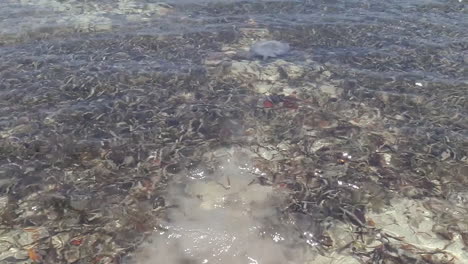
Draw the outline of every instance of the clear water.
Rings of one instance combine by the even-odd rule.
[[[355,1],[327,0],[281,1],[203,1],[51,0],[3,0],[0,4],[0,195],[3,229],[12,232],[28,227],[46,226],[52,237],[60,228],[82,226],[82,231],[70,231],[70,237],[91,235],[97,227],[119,234],[106,239],[88,238],[96,243],[82,246],[83,253],[76,263],[90,263],[98,256],[121,257],[133,253],[146,234],[164,245],[160,237],[156,238],[160,217],[154,204],[163,197],[174,204],[174,187],[168,187],[178,177],[193,175],[194,167],[206,166],[205,153],[226,145],[259,146],[259,156],[269,160],[260,170],[272,179],[272,188],[302,180],[299,171],[320,171],[332,186],[352,186],[376,196],[375,200],[363,202],[369,211],[381,209],[380,201],[398,192],[412,199],[435,198],[463,207],[468,171],[468,71],[468,13],[466,1],[454,0],[413,1],[381,0]],[[253,43],[264,40],[275,40],[290,44],[290,52],[278,58],[252,58],[246,55]],[[214,233],[226,228],[229,237],[237,235],[246,240],[256,240],[240,226],[264,224],[243,215],[240,224],[227,221],[214,228]],[[45,241],[38,253],[46,259],[72,262],[73,255],[45,246]],[[300,98],[298,103],[283,103],[281,110],[268,111],[272,94],[290,95],[294,93]],[[194,222],[186,222],[180,214],[169,227],[179,231],[192,225],[209,226],[204,216]],[[80,210],[62,209],[47,202],[59,198],[79,204]],[[340,218],[331,210],[326,213],[312,206],[303,210],[319,217]],[[351,155],[345,169],[334,164],[337,152]],[[256,245],[274,251],[278,244],[258,240]],[[40,216],[51,212],[66,215],[55,219]],[[271,256],[258,256],[255,261],[269,264]],[[219,212],[223,217],[237,212],[234,208]],[[30,208],[36,208],[37,217],[31,217]],[[194,245],[195,238],[188,236],[187,244]],[[293,263],[299,260],[279,254]],[[7,248],[26,251],[18,245]],[[168,249],[155,246],[156,253]],[[89,215],[103,217],[97,221]]]

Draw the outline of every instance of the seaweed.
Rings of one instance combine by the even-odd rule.
[[[129,22],[142,6],[128,7],[128,22],[111,26],[74,28],[68,25],[33,30],[11,35],[1,31],[0,94],[0,247],[0,262],[20,262],[103,263],[117,263],[134,254],[172,206],[164,200],[168,187],[180,175],[203,167],[214,173],[222,158],[215,155],[217,149],[238,146],[251,150],[257,156],[252,161],[257,171],[256,183],[288,193],[286,201],[278,206],[284,219],[308,219],[313,226],[304,228],[301,241],[320,256],[337,252],[367,263],[461,263],[462,259],[449,245],[468,246],[467,217],[467,81],[463,66],[466,62],[466,31],[461,22],[466,15],[460,5],[411,3],[407,6],[394,1],[364,4],[354,1],[286,1],[152,4],[141,1],[147,17],[137,15],[138,23]],[[423,222],[430,218],[430,228],[424,231],[444,242],[435,249],[392,233],[382,216],[400,203],[410,202],[416,208],[427,208],[429,215],[409,214],[406,220],[396,219],[397,223],[419,231]],[[254,43],[268,39],[289,43],[291,50],[283,56],[266,60],[244,56]],[[118,13],[119,7],[82,4],[90,12],[95,8],[106,8]],[[60,5],[78,7],[74,1],[61,1]],[[368,15],[356,16],[346,10],[359,10]]]

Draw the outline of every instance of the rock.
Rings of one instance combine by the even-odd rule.
[[[233,61],[230,67],[230,74],[231,74],[236,77],[240,77],[250,79],[259,79],[259,71],[258,66],[256,63],[252,63],[245,61]]]
[[[350,230],[349,226],[343,223],[338,222],[334,222],[334,224],[331,229],[330,227],[329,234],[330,236],[334,242],[334,247],[337,248],[343,248],[347,245],[354,241],[353,235],[350,231]]]
[[[9,202],[9,198],[7,196],[3,196],[1,197],[0,198],[0,214],[5,210],[6,210],[7,207]]]
[[[332,138],[323,138],[315,141],[312,145],[309,150],[310,152],[314,153],[323,148],[331,146],[336,145],[339,143],[339,140]]]
[[[63,232],[65,233],[60,233],[52,237],[51,236],[51,241],[52,247],[58,250],[60,250],[64,248],[67,244],[67,243],[70,239],[70,235],[71,234]]]
[[[18,260],[24,260],[28,259],[28,255],[26,250],[22,250],[15,248],[10,248],[9,250],[1,251],[0,252],[0,262],[5,263],[12,263],[6,260],[9,259],[13,258],[16,260],[15,263],[30,263],[28,262],[21,262]],[[1,250],[1,246],[0,248]]]
[[[64,258],[66,259],[67,263],[73,263],[77,261],[81,258],[80,254],[79,247],[70,247],[68,250],[64,251]]]
[[[22,233],[19,234],[19,236],[16,241],[19,245],[24,246],[30,245],[40,240],[49,236],[49,234],[48,230],[44,227],[32,227],[28,228],[24,228]]]
[[[344,89],[342,89],[330,84],[323,84],[322,86],[321,84],[319,88],[321,92],[326,94],[330,96],[332,98],[336,98],[340,96],[342,94],[343,90]]]
[[[297,65],[293,63],[287,62],[283,60],[279,60],[277,64],[278,64],[278,69],[284,76],[285,77],[289,79],[296,79],[301,78],[304,74],[304,69],[301,65]]]
[[[252,87],[254,91],[261,94],[265,94],[271,92],[273,87],[272,86],[271,84],[264,82],[257,82],[253,84]]]
[[[261,147],[259,148],[258,149],[258,155],[263,158],[267,160],[281,159],[281,156],[279,152],[275,150],[270,150],[266,148]]]
[[[75,195],[70,198],[70,207],[74,209],[79,211],[83,211],[87,209],[90,205],[91,201],[90,197],[83,195]]]
[[[239,78],[246,80],[251,80],[263,82],[267,82],[271,85],[274,83],[284,80],[301,78],[305,72],[304,68],[300,65],[280,60],[269,63],[261,63],[249,61],[232,61],[226,71],[226,73],[234,77]],[[282,84],[279,86],[283,87],[286,85]]]

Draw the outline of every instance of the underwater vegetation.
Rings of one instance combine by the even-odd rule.
[[[294,263],[465,263],[468,244],[468,130],[466,61],[467,57],[466,6],[458,1],[416,1],[410,4],[397,1],[245,1],[194,3],[189,1],[156,4],[145,1],[101,1],[48,1],[28,4],[38,8],[34,22],[55,14],[63,18],[59,24],[47,22],[17,28],[16,32],[0,30],[0,224],[0,263],[135,263],[151,263],[156,258],[176,263],[195,263],[217,248],[207,246],[180,260],[164,254],[167,234],[178,234],[184,238],[169,246],[181,249],[196,245],[194,229],[208,234],[205,238],[230,247],[227,254],[237,246],[236,260],[272,264],[279,260]],[[263,255],[228,239],[237,236],[278,255]],[[11,13],[21,6],[8,2]],[[12,18],[1,23],[21,24]],[[259,229],[246,232],[248,225]],[[272,42],[276,48],[263,46]]]

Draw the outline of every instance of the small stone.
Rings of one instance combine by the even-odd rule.
[[[406,119],[404,116],[397,114],[393,117],[397,120],[398,120],[402,121]]]
[[[387,166],[391,164],[392,156],[390,153],[383,153],[382,156],[385,164],[383,164]]]
[[[441,155],[441,160],[445,160],[451,157],[451,154],[450,149],[449,151],[448,149],[444,151]]]
[[[327,71],[323,71],[322,75],[326,77],[327,78],[331,77],[331,72],[326,70]]]
[[[123,165],[128,166],[132,165],[133,163],[134,165],[135,159],[132,157],[134,156],[127,156],[124,158]]]

